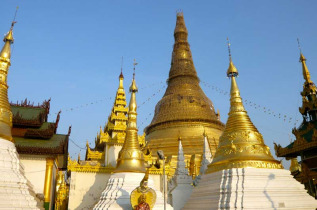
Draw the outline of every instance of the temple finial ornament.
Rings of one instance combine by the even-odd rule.
[[[313,82],[312,82],[310,77],[310,73],[306,65],[306,59],[303,54],[301,48],[299,41],[299,40],[297,37],[298,47],[300,51],[300,58],[299,62],[303,63],[302,64],[302,73],[305,80],[305,84],[313,84]]]
[[[231,49],[230,45],[231,46],[229,39],[228,37],[227,39],[228,50],[229,56],[229,67],[227,71],[227,76],[230,77],[237,77],[238,75],[238,71],[236,67],[235,66],[232,61]]]

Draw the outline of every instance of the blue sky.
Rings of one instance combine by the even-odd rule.
[[[297,109],[301,104],[300,92],[303,82],[296,38],[300,38],[302,47],[313,81],[317,83],[316,76],[317,58],[316,1],[194,1],[103,1],[99,0],[89,1],[42,1],[2,0],[0,11],[0,33],[4,34],[8,31],[17,5],[19,5],[16,25],[14,31],[15,43],[13,47],[12,62],[8,79],[10,101],[20,101],[26,98],[37,103],[52,98],[49,120],[55,122],[57,111],[62,110],[58,133],[67,133],[68,126],[72,125],[71,139],[84,148],[86,140],[90,140],[92,146],[99,127],[104,125],[110,112],[117,87],[122,55],[124,59],[123,69],[125,77],[124,85],[127,91],[132,77],[132,65],[134,57],[138,61],[136,80],[140,89],[137,99],[140,105],[150,97],[152,98],[138,109],[138,121],[140,133],[151,121],[155,106],[164,93],[164,85],[169,72],[172,47],[174,42],[173,33],[178,8],[183,10],[196,70],[201,80],[221,90],[229,91],[230,83],[226,76],[228,65],[228,53],[225,38],[230,37],[233,60],[240,73],[238,80],[242,98],[252,102],[245,105],[254,124],[263,135],[273,154],[273,140],[286,147],[292,137],[291,130],[298,119],[297,126],[302,119]],[[201,83],[202,88],[220,112],[222,121],[226,122],[229,105],[229,97]],[[80,151],[83,157],[85,152],[70,142],[70,153],[74,158]],[[276,117],[264,111],[264,107],[276,113]],[[287,114],[287,121],[282,120]],[[155,97],[150,96],[158,91]],[[282,117],[278,118],[278,112]]]

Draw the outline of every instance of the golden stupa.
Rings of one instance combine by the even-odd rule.
[[[8,99],[8,93],[7,76],[11,62],[10,64],[11,52],[11,45],[14,41],[13,36],[13,27],[15,23],[16,22],[12,22],[11,28],[4,38],[3,40],[5,43],[1,51],[0,52],[0,110],[1,108],[0,117],[0,137],[10,141],[13,141],[12,134],[11,135],[12,123],[12,113],[10,107],[10,105]]]
[[[163,150],[166,156],[173,155],[175,160],[178,153],[178,137],[181,133],[184,152],[186,160],[193,159],[192,155],[199,154],[194,157],[196,166],[199,161],[203,152],[203,134],[205,129],[208,139],[211,151],[213,155],[217,146],[219,137],[222,133],[224,129],[224,125],[220,120],[219,114],[217,114],[211,101],[204,93],[199,84],[200,81],[198,77],[195,69],[189,44],[187,40],[188,33],[185,25],[184,18],[182,13],[177,13],[177,20],[174,35],[175,41],[172,56],[171,66],[167,82],[168,86],[163,97],[156,105],[154,116],[150,125],[145,128],[146,140],[150,148],[154,151],[153,154],[156,154],[155,150]],[[176,167],[176,162],[172,161],[172,166]]]
[[[141,151],[138,139],[137,118],[137,110],[136,93],[138,90],[135,80],[135,73],[133,73],[133,78],[132,83],[129,90],[131,94],[129,105],[128,118],[125,140],[123,146],[118,155],[117,164],[116,168],[114,172],[116,173],[123,172],[129,172],[144,173],[146,172],[143,152]],[[134,70],[135,72],[135,67]]]
[[[227,76],[231,78],[230,103],[230,109],[225,129],[219,140],[219,145],[215,154],[212,162],[208,167],[206,173],[210,173],[221,170],[235,168],[268,168],[281,169],[283,168],[280,162],[274,159],[270,151],[270,149],[264,142],[263,137],[251,121],[243,105],[243,104],[239,89],[236,82],[236,78],[238,75],[238,71],[231,60],[230,47],[229,49],[229,54],[230,58],[229,67],[227,71]]]

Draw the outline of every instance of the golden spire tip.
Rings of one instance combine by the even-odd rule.
[[[229,56],[229,67],[227,71],[227,76],[230,77],[237,77],[238,75],[238,71],[234,65],[232,61],[231,51],[231,47],[229,46],[231,46],[228,36],[227,39],[228,50]]]
[[[123,73],[123,57],[122,55],[121,64],[121,72],[119,78],[124,78]]]

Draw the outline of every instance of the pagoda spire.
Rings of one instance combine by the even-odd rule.
[[[310,73],[307,67],[306,63],[306,59],[302,53],[300,53],[300,61],[302,64],[302,71],[303,77],[305,81],[305,84],[309,84],[314,83],[311,81],[310,74]]]
[[[136,93],[138,90],[135,80],[135,67],[138,63],[134,62],[134,70],[132,83],[129,90],[131,94],[129,105],[128,118],[126,134],[125,141],[121,150],[118,156],[117,165],[115,171],[116,173],[121,172],[131,172],[144,173],[146,172],[144,158],[143,153],[140,148],[138,140],[137,117],[137,110]]]
[[[243,105],[238,86],[236,82],[236,78],[238,75],[238,70],[234,65],[230,57],[229,66],[227,72],[227,76],[231,78],[230,103],[230,109],[228,118],[225,129],[219,141],[219,145],[212,162],[209,166],[206,173],[210,173],[221,170],[235,168],[244,168],[248,167],[255,168],[274,168],[279,169],[283,168],[279,161],[275,160],[271,154],[269,147],[264,144],[264,141],[262,136],[251,121]]]
[[[317,105],[316,107],[317,101],[317,90],[315,85],[312,81],[310,77],[310,73],[307,67],[306,63],[306,59],[303,54],[299,45],[300,53],[300,61],[302,64],[302,71],[303,77],[305,81],[303,85],[303,91],[301,92],[302,98],[302,107],[299,108],[300,113],[301,113],[306,121],[315,120],[316,120],[316,115]]]
[[[201,165],[200,171],[200,175],[204,173],[207,168],[207,166],[211,163],[212,159],[212,155],[210,149],[209,143],[208,141],[208,137],[206,133],[204,131],[203,137],[204,135],[204,147],[202,160]]]
[[[199,81],[193,62],[192,56],[189,44],[187,39],[188,35],[188,32],[185,24],[184,17],[182,12],[178,12],[177,14],[176,27],[175,25],[174,36],[175,42],[173,52],[172,54],[171,69],[170,69],[168,81],[172,80],[174,78],[181,76],[189,76],[193,78],[198,81]]]
[[[187,170],[186,165],[184,155],[182,143],[182,140],[180,136],[179,135],[178,141],[179,143],[178,150],[177,165],[175,173],[176,177],[178,175],[188,175],[188,168]]]
[[[11,43],[12,45],[14,41],[13,34],[13,30],[14,24],[17,22],[13,21],[11,25],[11,27],[9,31],[5,36],[3,40],[5,44],[4,45],[0,53],[0,109],[2,110],[0,114],[0,137],[10,141],[14,141],[11,134],[12,122],[12,113],[10,107],[10,105],[8,99],[8,94],[7,75],[11,64],[10,60],[11,56]]]

